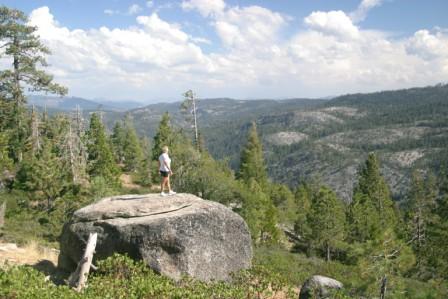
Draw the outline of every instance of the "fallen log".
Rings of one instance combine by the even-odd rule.
[[[6,203],[6,199],[0,206],[0,229],[2,229],[4,225],[5,219]]]
[[[91,267],[93,268],[92,265],[93,253],[94,255],[97,239],[97,233],[90,233],[89,236],[84,254],[81,260],[80,260],[74,273],[71,274],[68,281],[70,287],[74,288],[79,293],[86,285],[88,275]]]

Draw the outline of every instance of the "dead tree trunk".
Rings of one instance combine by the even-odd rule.
[[[380,295],[380,299],[385,299],[386,297],[387,282],[387,278],[385,275],[382,279],[381,284]]]
[[[90,269],[92,266],[92,261],[95,250],[97,239],[97,233],[90,233],[84,254],[82,258],[79,262],[75,272],[70,275],[69,280],[69,286],[73,288],[79,292],[85,287]]]
[[[0,206],[0,231],[3,228],[5,220],[6,203],[6,199]]]

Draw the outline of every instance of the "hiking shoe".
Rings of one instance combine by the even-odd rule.
[[[159,194],[163,197],[169,195],[167,194],[163,192],[162,192]]]
[[[171,191],[167,194],[169,195],[173,195],[178,194],[176,192],[172,191]]]

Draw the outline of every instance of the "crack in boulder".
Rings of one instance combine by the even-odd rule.
[[[112,215],[108,216],[110,215],[104,214],[101,219],[102,220],[106,220],[118,218],[122,218],[127,219],[145,217],[155,215],[165,214],[178,211],[191,206],[191,204],[188,204],[175,209],[172,209],[164,211],[150,213],[144,214],[134,215],[130,215],[122,214],[121,216],[119,212],[115,212],[118,214]]]

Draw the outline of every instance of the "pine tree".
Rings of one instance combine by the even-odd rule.
[[[347,239],[351,242],[365,242],[369,240],[374,240],[378,238],[382,230],[381,226],[380,216],[373,203],[368,196],[359,192],[354,194],[352,201],[348,209],[347,218],[349,229]]]
[[[63,95],[67,93],[67,89],[59,85],[52,82],[52,76],[39,69],[40,66],[47,66],[45,56],[51,52],[43,45],[35,34],[37,28],[28,25],[26,16],[23,12],[3,6],[0,9],[0,38],[4,50],[3,55],[11,59],[13,68],[0,71],[0,88],[3,98],[12,103],[12,115],[9,127],[14,130],[10,143],[12,146],[11,151],[13,156],[16,161],[22,160],[22,152],[27,135],[25,99],[24,90],[25,86],[30,92],[48,92]]]
[[[374,233],[377,229],[376,219],[379,219],[379,229],[383,231],[390,227],[394,229],[397,222],[397,218],[394,204],[391,198],[389,189],[379,170],[379,164],[375,153],[370,153],[364,165],[360,168],[358,176],[358,183],[354,190],[353,200],[349,210],[351,214],[349,216],[350,225],[352,231],[359,234],[359,236],[352,235],[353,241],[362,241],[366,239],[372,238]],[[370,220],[362,221],[362,213],[364,209],[365,215]]]
[[[410,247],[402,240],[398,239],[392,228],[386,228],[376,240],[371,240],[362,244],[364,254],[359,262],[359,266],[364,269],[363,273],[376,277],[377,285],[377,289],[375,293],[380,295],[379,298],[387,298],[393,296],[387,296],[387,292],[394,293],[394,291],[397,287],[396,277],[402,275],[411,269],[415,263],[415,257]]]
[[[344,240],[345,218],[345,209],[341,200],[337,198],[336,194],[330,189],[326,187],[321,187],[317,196],[313,199],[310,212],[307,218],[312,232],[312,237],[311,244],[324,252],[327,261],[331,260],[331,253],[337,248],[338,244]]]
[[[266,168],[264,161],[263,154],[262,145],[259,139],[255,123],[253,122],[248,134],[247,142],[243,150],[241,155],[240,166],[238,177],[242,180],[247,183],[250,179],[254,179],[264,190],[267,187],[268,183]]]
[[[64,170],[57,156],[53,150],[53,145],[50,139],[43,140],[41,149],[36,154],[31,151],[25,152],[24,158],[16,177],[15,184],[16,188],[39,194],[43,194],[44,198],[47,202],[47,209],[50,210],[54,201],[62,194],[65,182],[64,179]]]
[[[310,226],[308,222],[308,216],[311,210],[311,206],[313,195],[313,191],[311,186],[305,183],[300,184],[295,193],[295,198],[297,209],[296,220],[294,224],[294,230],[297,235],[302,242],[303,240],[305,244],[296,244],[304,246],[308,249],[310,248],[309,240],[311,240],[311,234],[312,234]]]
[[[126,133],[121,121],[117,121],[114,126],[113,131],[111,136],[111,140],[113,147],[114,153],[117,163],[122,164],[123,164],[125,159],[124,154],[124,149],[126,141]]]
[[[420,276],[427,279],[432,279],[435,277],[440,277],[444,279],[448,279],[448,261],[445,257],[448,250],[448,196],[445,195],[437,199],[435,206],[432,211],[432,217],[430,217],[426,227],[425,238],[424,259],[427,266],[427,273],[420,273]],[[422,272],[421,267],[419,272]]]
[[[152,157],[153,161],[157,161],[159,157],[162,152],[162,147],[166,145],[167,146],[171,148],[174,143],[174,133],[172,130],[170,126],[170,118],[168,113],[166,112],[162,117],[158,130],[154,138],[154,143],[152,151]]]
[[[117,182],[119,171],[115,163],[108,139],[106,135],[104,127],[100,120],[98,114],[94,113],[91,116],[89,129],[86,134],[87,140],[88,164],[88,173],[93,177],[100,176],[113,184]]]
[[[136,172],[134,176],[135,182],[141,185],[146,186],[150,185],[151,184],[152,172],[151,153],[151,149],[149,140],[145,135],[141,141],[140,148],[141,146],[142,152],[142,159],[140,163],[138,165],[136,169]]]
[[[417,267],[420,268],[425,251],[426,239],[426,232],[427,226],[433,216],[432,212],[436,205],[436,196],[437,196],[435,183],[435,179],[431,175],[424,179],[418,171],[413,171],[411,179],[411,185],[406,216],[407,227],[409,235],[408,238],[410,241],[416,254],[417,262]]]
[[[243,200],[241,214],[248,224],[251,231],[252,239],[257,243],[274,243],[278,241],[279,233],[276,226],[277,222],[277,211],[269,197],[269,196],[264,193],[261,187],[255,179],[251,178],[248,183],[244,183],[241,187],[243,195]]]
[[[139,166],[143,160],[143,155],[140,143],[138,137],[131,119],[129,115],[127,115],[124,122],[124,128],[126,139],[125,137],[123,151],[125,170],[127,171],[136,172]]]

